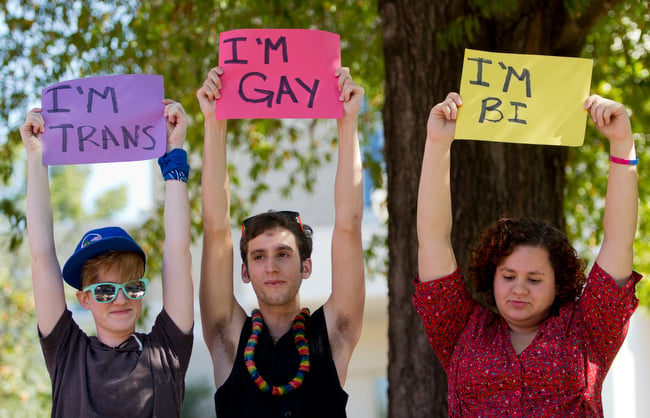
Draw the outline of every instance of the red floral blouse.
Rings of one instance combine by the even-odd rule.
[[[604,378],[626,335],[630,318],[639,303],[635,295],[635,285],[642,278],[636,271],[624,287],[620,287],[597,265],[593,266],[583,293],[577,301],[561,308],[558,314],[550,317],[542,324],[534,340],[522,353],[516,355],[510,340],[508,326],[504,320],[474,300],[467,291],[460,269],[444,278],[423,283],[416,279],[416,293],[412,297],[413,303],[424,324],[429,341],[447,374],[449,417],[603,417],[601,391]]]

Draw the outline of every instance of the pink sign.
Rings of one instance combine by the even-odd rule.
[[[45,123],[45,131],[42,136],[43,146],[43,163],[47,165],[81,164],[92,163],[142,160],[157,158],[164,154],[166,147],[166,125],[163,100],[164,90],[162,77],[157,75],[112,75],[71,80],[48,86],[42,90],[42,113]]]
[[[334,73],[340,65],[340,35],[330,32],[302,29],[242,29],[220,33],[219,64],[223,69],[221,96],[217,104],[216,113],[217,119],[264,118],[340,118],[343,114],[343,105],[338,99],[340,95]]]

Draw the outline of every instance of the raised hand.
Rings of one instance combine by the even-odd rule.
[[[196,93],[200,106],[202,112],[206,118],[211,117],[215,117],[216,104],[216,100],[221,97],[220,92],[222,85],[220,77],[223,73],[223,69],[220,67],[215,67],[210,69],[207,77],[203,84]]]
[[[438,142],[446,142],[451,143],[455,137],[456,121],[459,107],[463,105],[459,93],[450,92],[444,101],[437,104],[431,109],[427,124],[427,140]]]
[[[20,128],[20,132],[23,143],[28,153],[37,152],[42,152],[42,146],[41,135],[44,131],[44,120],[41,114],[41,108],[33,108],[27,115],[24,123]]]

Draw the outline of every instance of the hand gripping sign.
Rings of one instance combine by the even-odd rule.
[[[42,136],[43,146],[43,163],[47,165],[80,164],[142,160],[157,158],[164,154],[166,147],[166,125],[163,100],[164,90],[162,77],[157,75],[114,75],[70,80],[48,86],[42,90],[42,113],[45,123],[45,131]]]
[[[221,96],[216,107],[216,119],[269,118],[340,118],[343,114],[342,102],[338,101],[339,93],[335,71],[340,65],[340,38],[338,34],[323,31],[302,29],[242,29],[220,33],[219,64],[223,69]]]
[[[591,79],[592,61],[588,59],[534,55],[495,53],[466,49],[465,53],[460,90],[463,105],[459,110],[456,138],[476,140],[546,145],[580,146],[584,140],[587,113],[582,106],[588,96]]]

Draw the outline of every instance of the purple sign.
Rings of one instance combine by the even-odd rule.
[[[144,160],[157,158],[164,154],[166,147],[166,122],[164,116],[164,88],[162,75],[112,75],[71,80],[48,86],[42,90],[42,113],[45,123],[45,131],[42,136],[43,146],[43,164],[50,165],[80,164]]]

